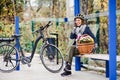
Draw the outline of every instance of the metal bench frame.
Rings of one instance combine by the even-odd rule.
[[[76,57],[75,62],[75,69],[76,71],[80,71],[81,69],[81,64],[82,66],[81,62],[81,58],[90,58],[94,60],[99,60],[107,62],[106,63],[106,77],[109,77],[109,55],[107,54],[102,54],[98,53],[100,54],[90,54],[78,55],[74,57]],[[117,56],[116,60],[117,62],[120,61],[120,56]]]

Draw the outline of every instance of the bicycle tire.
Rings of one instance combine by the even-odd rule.
[[[13,46],[10,44],[4,44],[0,46],[0,71],[5,72],[11,72],[15,70],[18,65],[20,61],[19,59],[19,55],[17,49]],[[17,54],[17,55],[16,56],[16,54]]]
[[[49,44],[47,45],[43,48],[41,52],[42,52],[40,56],[40,58],[42,62],[42,63],[47,70],[53,73],[57,73],[61,70],[63,66],[63,61],[64,63],[63,58],[63,57],[60,51],[55,45]],[[54,56],[52,57],[50,59],[50,56]]]

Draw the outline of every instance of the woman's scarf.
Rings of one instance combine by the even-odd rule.
[[[75,32],[78,37],[80,37],[83,33],[85,31],[86,25],[82,25],[79,27],[77,27]]]

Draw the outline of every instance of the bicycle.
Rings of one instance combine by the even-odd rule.
[[[11,44],[10,45],[11,41],[13,41],[17,39],[22,35],[18,34],[11,35],[13,36],[10,38],[0,38],[0,42],[7,42],[9,43],[5,44],[0,45],[0,71],[5,72],[10,72],[15,70],[20,63],[20,60],[22,64],[27,64],[30,68],[31,64],[30,64],[34,56],[37,45],[40,40],[42,40],[43,43],[40,49],[40,59],[45,68],[49,71],[53,73],[57,73],[58,72],[62,69],[63,65],[63,57],[59,49],[54,44],[50,44],[47,39],[47,38],[44,37],[43,31],[48,28],[51,24],[50,20],[47,25],[43,27],[43,26],[41,27],[37,30],[32,33],[39,33],[39,35],[36,39],[32,50],[31,55],[27,57],[23,52],[22,48],[19,41],[18,40],[19,47],[20,45],[19,49],[16,48],[16,44],[18,43],[13,44],[15,45]]]

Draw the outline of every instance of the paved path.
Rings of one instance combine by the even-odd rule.
[[[104,76],[106,75],[103,75],[99,73],[87,71],[81,70],[83,71],[75,71],[74,69],[74,65],[72,68],[73,71],[71,72],[74,73],[70,76],[66,77],[61,77],[60,74],[62,71],[58,73],[52,73],[46,70],[42,64],[41,65],[41,61],[40,61],[38,56],[35,56],[33,59],[31,67],[26,66],[28,65],[22,65],[21,63],[20,70],[21,71],[14,71],[10,73],[4,73],[0,72],[0,80],[110,80]]]

